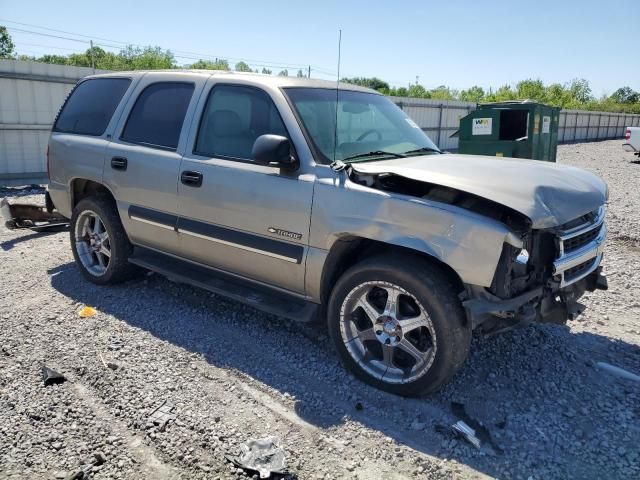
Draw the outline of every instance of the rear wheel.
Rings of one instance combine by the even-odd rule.
[[[434,391],[451,378],[464,361],[468,353],[471,333],[466,323],[466,317],[457,295],[456,289],[448,274],[438,267],[420,259],[403,257],[383,256],[360,263],[348,270],[338,281],[331,295],[328,312],[329,331],[341,359],[347,368],[364,381],[381,389],[400,395],[412,395]]]
[[[118,283],[128,279],[134,271],[134,267],[128,263],[128,258],[132,252],[132,247],[123,228],[114,203],[109,197],[103,195],[82,199],[74,209],[70,224],[71,245],[74,257],[83,275],[90,281],[97,284],[109,284]]]

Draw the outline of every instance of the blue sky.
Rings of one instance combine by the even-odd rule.
[[[108,39],[95,41],[118,46],[117,42],[158,45],[176,52],[190,52],[230,59],[231,65],[241,58],[253,65],[269,64],[289,67],[290,72],[303,65],[312,64],[312,76],[329,78],[336,73],[338,29],[343,29],[341,76],[378,76],[397,86],[405,86],[417,79],[429,89],[442,84],[459,89],[475,85],[495,87],[527,78],[541,78],[545,83],[569,81],[574,78],[587,78],[596,97],[626,85],[640,91],[640,1],[634,0],[609,2],[585,0],[490,1],[422,0],[377,2],[371,1],[216,1],[176,0],[98,2],[69,0],[59,2],[18,0],[0,0],[0,25],[26,30],[46,32],[33,27],[8,22],[9,20]],[[47,52],[64,54],[85,49],[82,43],[10,30],[19,52],[37,55]],[[176,58],[181,63],[193,62],[188,58]]]

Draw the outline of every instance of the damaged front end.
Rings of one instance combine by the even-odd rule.
[[[585,308],[578,301],[585,292],[608,288],[606,278],[601,274],[604,241],[607,235],[604,206],[599,209],[558,227],[541,230],[532,230],[524,236],[522,250],[505,244],[491,287],[468,286],[463,295],[463,302],[474,327],[481,327],[486,333],[495,333],[533,322],[557,323],[562,324],[577,317]]]
[[[415,197],[430,201],[454,206],[495,220],[505,225],[512,234],[506,239],[490,287],[467,284],[461,298],[473,328],[481,327],[485,332],[492,333],[506,330],[533,322],[562,323],[576,318],[585,308],[578,301],[586,291],[607,288],[606,278],[602,275],[600,265],[602,258],[604,241],[607,233],[604,206],[556,227],[539,228],[524,213],[490,199],[461,190],[384,171],[374,173],[360,172],[360,165],[350,168],[350,179],[358,184],[388,192]]]

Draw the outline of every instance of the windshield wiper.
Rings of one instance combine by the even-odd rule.
[[[420,148],[404,152],[404,156],[405,155],[416,153],[431,152],[437,153],[441,153],[443,152],[438,149],[429,147],[422,147]]]
[[[359,158],[363,158],[379,156],[391,156],[395,158],[405,158],[407,155],[398,153],[378,150],[352,155],[341,160],[344,162],[346,162],[350,160],[354,160]]]

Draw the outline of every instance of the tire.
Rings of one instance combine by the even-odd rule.
[[[70,236],[71,246],[74,258],[84,277],[91,282],[99,285],[114,284],[122,282],[132,277],[136,270],[134,266],[127,261],[132,252],[133,248],[122,225],[113,199],[106,195],[98,195],[82,199],[76,206],[73,211],[70,223]],[[95,233],[95,222],[94,218],[98,218],[103,227],[98,229],[100,233]],[[98,237],[100,238],[100,245],[102,253],[96,252]],[[106,250],[110,251],[110,257],[106,260]],[[89,229],[83,231],[85,224]],[[93,244],[89,237],[93,237]],[[99,258],[102,257],[102,263]]]
[[[329,334],[344,366],[365,383],[397,395],[412,396],[436,391],[453,376],[467,358],[470,346],[471,332],[454,283],[449,274],[440,267],[421,258],[405,255],[383,255],[366,260],[348,269],[338,280],[329,298],[327,316]],[[397,300],[388,302],[390,295]],[[384,315],[394,311],[397,315]]]

